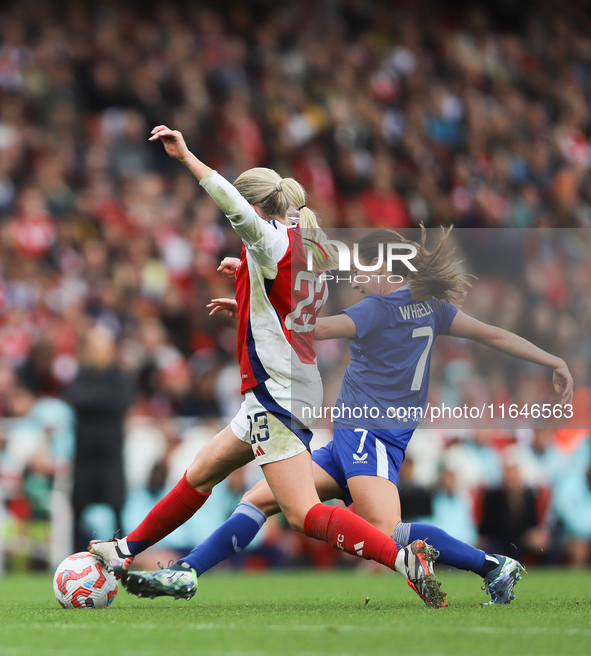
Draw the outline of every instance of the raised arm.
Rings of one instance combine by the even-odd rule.
[[[260,265],[270,267],[277,263],[284,255],[288,247],[288,241],[285,235],[276,229],[258,215],[253,208],[242,196],[235,187],[222,176],[199,160],[188,148],[181,133],[162,125],[153,129],[149,141],[161,140],[168,154],[186,166],[200,182],[201,185],[214,200],[230,221],[235,230]]]
[[[463,313],[458,311],[451,325],[449,334],[456,337],[467,338],[518,358],[526,360],[540,365],[549,367],[553,369],[553,382],[556,392],[561,393],[563,403],[570,403],[572,399],[574,382],[566,363],[561,359],[544,351],[527,340],[504,329],[486,324]]]
[[[194,154],[190,152],[186,144],[182,135],[179,131],[172,130],[163,125],[159,125],[152,130],[149,141],[153,142],[159,140],[161,140],[168,155],[185,165],[193,174],[200,181],[213,170],[198,159]]]

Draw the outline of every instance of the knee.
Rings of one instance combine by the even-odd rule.
[[[262,495],[255,487],[244,494],[241,501],[245,501],[250,503],[263,512],[267,517],[277,513],[277,504],[273,496],[269,498]]]
[[[387,535],[391,537],[393,536],[396,524],[391,522],[384,522],[380,522],[372,523],[376,528]]]
[[[364,516],[363,518],[376,528],[389,536],[393,536],[396,527],[400,520],[400,518],[396,517],[384,517],[377,514],[376,515]]]
[[[287,509],[283,509],[284,516],[292,529],[301,533],[304,533],[304,526],[305,518],[306,514],[295,510]]]
[[[208,468],[207,463],[200,461],[199,454],[187,469],[186,474],[187,482],[195,489],[204,494],[209,494],[219,481],[215,477],[211,475],[210,468]]]

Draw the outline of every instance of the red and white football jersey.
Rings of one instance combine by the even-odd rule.
[[[270,378],[284,386],[298,383],[306,385],[320,380],[313,343],[313,334],[317,316],[329,295],[325,282],[306,269],[306,258],[299,228],[262,219],[232,185],[215,171],[201,179],[201,184],[216,201],[229,219],[244,243],[236,276],[236,296],[239,320],[238,354],[241,372],[243,393]]]

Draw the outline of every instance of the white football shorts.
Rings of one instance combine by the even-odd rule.
[[[309,449],[309,445],[312,435],[311,427],[320,407],[323,397],[323,391],[321,379],[305,387],[301,385],[284,387],[272,379],[268,380],[245,393],[245,397],[239,411],[229,424],[233,432],[241,440],[251,444],[257,463],[262,465],[291,458]]]

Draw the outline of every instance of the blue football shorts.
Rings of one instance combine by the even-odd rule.
[[[351,500],[348,490],[347,479],[360,475],[375,476],[388,479],[397,485],[400,468],[405,456],[405,448],[414,430],[375,430],[357,429],[334,429],[333,440],[327,445],[312,452],[312,460],[328,473],[337,483],[345,493],[344,499],[348,506]]]

